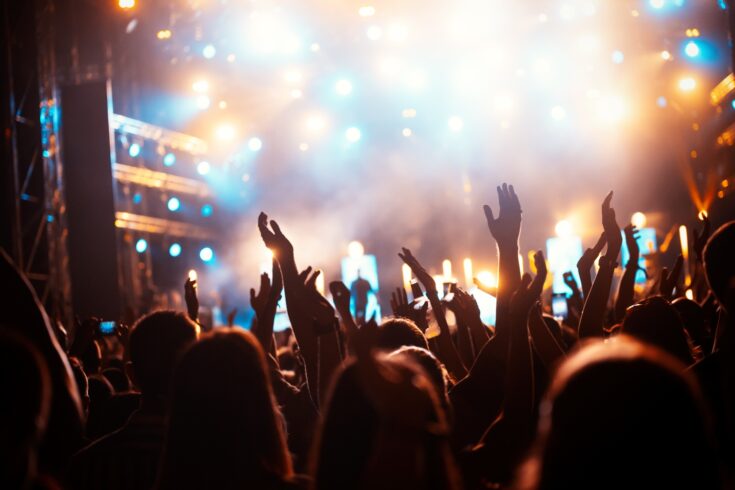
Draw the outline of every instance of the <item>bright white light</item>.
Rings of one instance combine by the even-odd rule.
[[[291,55],[299,52],[302,47],[302,42],[300,38],[293,33],[291,28],[282,17],[276,14],[265,12],[254,12],[250,15],[248,25],[244,31],[247,33],[247,44],[251,50],[260,55],[279,54]]]
[[[167,206],[170,211],[174,212],[180,209],[180,200],[176,197],[172,197],[167,201]]]
[[[359,259],[364,256],[364,246],[358,241],[351,241],[347,247],[348,256],[353,259]]]
[[[211,169],[211,166],[209,162],[205,161],[202,161],[197,164],[197,172],[201,175],[205,175],[209,173]]]
[[[398,23],[392,23],[388,28],[388,39],[393,42],[399,43],[405,41],[408,36],[408,31],[405,25]]]
[[[631,224],[640,229],[641,229],[645,227],[647,222],[647,218],[645,214],[641,212],[636,212],[632,215],[631,220]]]
[[[383,35],[383,31],[381,27],[376,25],[373,25],[368,27],[366,31],[366,35],[370,40],[375,41],[381,39]]]
[[[458,116],[451,116],[448,121],[448,126],[451,131],[456,133],[462,131],[464,124],[463,120]]]
[[[422,72],[418,70],[414,70],[406,75],[405,82],[408,87],[413,90],[419,90],[425,87],[426,83],[426,75]]]
[[[494,97],[494,105],[496,110],[502,114],[507,114],[512,111],[514,106],[514,102],[513,97],[508,94],[501,94]]]
[[[624,119],[627,113],[627,106],[623,98],[619,96],[608,96],[601,98],[598,102],[598,114],[603,121],[612,123],[619,122]]]
[[[484,286],[489,287],[497,287],[498,283],[497,277],[491,271],[482,270],[477,273],[477,278]]]
[[[401,68],[399,60],[393,57],[383,57],[378,60],[377,64],[377,68],[381,76],[386,78],[390,78],[398,74]]]
[[[248,143],[248,147],[250,151],[255,152],[260,151],[263,145],[263,144],[261,139],[257,137],[253,137],[249,139]]]
[[[563,107],[559,106],[556,106],[551,109],[551,116],[554,120],[559,121],[563,120],[566,116],[566,113]]]
[[[292,84],[300,83],[303,79],[302,73],[296,69],[291,69],[286,71],[284,75],[284,79],[285,79],[287,83]]]
[[[209,88],[209,84],[207,80],[201,79],[194,82],[193,81],[192,87],[193,91],[199,93],[204,93],[208,92]]]
[[[660,55],[661,57],[664,61],[668,61],[672,59],[671,53],[667,50],[663,50]]]
[[[345,137],[349,143],[354,143],[361,139],[361,131],[356,127],[351,127],[346,130],[345,135]]]
[[[611,56],[613,63],[618,64],[622,64],[625,58],[623,51],[617,50],[613,52]]]
[[[575,7],[569,4],[563,4],[560,9],[559,12],[561,19],[566,20],[571,20],[575,15]]]
[[[206,95],[199,95],[201,96],[197,96],[196,101],[197,108],[201,110],[205,110],[209,108],[211,103],[210,98]]]
[[[361,17],[369,17],[374,15],[376,11],[374,7],[372,6],[364,6],[359,8],[358,12]]]
[[[308,116],[306,120],[306,125],[307,129],[313,132],[319,132],[323,130],[326,126],[326,121],[323,115],[317,114],[313,114]]]
[[[200,250],[200,251],[199,255],[201,260],[205,262],[209,262],[213,260],[214,256],[214,253],[211,247],[205,247]]]
[[[216,50],[215,46],[211,44],[207,44],[203,49],[202,51],[202,55],[207,59],[212,59],[216,54]]]
[[[664,7],[665,5],[665,0],[649,0],[649,3],[653,9],[660,9]]]
[[[404,128],[402,131],[402,135],[405,137],[409,137],[412,136],[412,132],[411,128]]]
[[[555,227],[555,231],[558,237],[567,237],[572,235],[573,229],[572,225],[569,221],[565,220],[560,220]]]
[[[685,46],[685,54],[690,57],[693,58],[699,56],[699,55],[701,51],[697,43],[693,41],[689,41]]]
[[[234,139],[236,133],[235,129],[232,125],[228,124],[222,124],[215,129],[215,135],[217,139],[224,141],[229,141]]]
[[[352,84],[349,80],[345,79],[339,79],[335,85],[335,90],[339,96],[346,96],[352,93],[353,88]]]
[[[310,50],[313,52],[318,52],[320,49],[320,45],[317,43],[312,43],[310,46]]]
[[[291,97],[295,99],[298,99],[302,97],[304,95],[303,94],[302,90],[298,89],[292,89],[290,93]]]
[[[600,41],[598,37],[593,35],[583,35],[578,40],[578,45],[581,51],[585,52],[590,53],[597,51],[600,46]]]
[[[691,77],[687,77],[680,79],[678,83],[678,86],[681,91],[688,92],[694,90],[696,87],[696,81]]]
[[[306,143],[301,143],[299,146],[299,150],[303,152],[304,152],[308,151],[309,147],[310,146]]]

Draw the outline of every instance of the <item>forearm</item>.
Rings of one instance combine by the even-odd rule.
[[[580,320],[579,333],[579,338],[592,337],[602,337],[604,333],[603,325],[605,313],[614,271],[614,264],[610,264],[608,260],[601,259],[598,272],[585,303]]]
[[[590,264],[584,263],[577,266],[579,276],[582,287],[583,301],[586,301],[590,293],[591,287],[592,287],[591,270],[592,265]]]
[[[505,321],[505,317],[509,315],[510,301],[513,294],[520,284],[520,266],[518,258],[518,249],[517,245],[511,246],[499,246],[498,291],[496,306],[496,336],[506,341],[508,340],[508,334],[507,327],[511,326]]]
[[[551,368],[559,359],[565,355],[564,351],[555,338],[547,326],[541,314],[538,310],[533,310],[529,315],[529,319],[528,326],[535,349],[547,369]]]
[[[475,358],[490,339],[490,334],[487,326],[483,323],[479,317],[478,317],[468,322],[469,331],[472,339]]]
[[[455,347],[451,339],[449,328],[445,318],[443,306],[435,289],[430,287],[431,285],[424,284],[431,305],[440,330],[440,334],[437,338],[437,346],[441,355],[441,359],[450,373],[458,380],[463,378],[467,372]]]
[[[628,307],[633,304],[634,296],[634,289],[635,279],[638,269],[638,262],[636,259],[635,262],[631,259],[626,267],[623,275],[621,279],[615,305],[615,318],[618,322],[622,320]]]
[[[532,420],[534,397],[533,365],[530,345],[528,340],[527,313],[513,319],[513,330],[508,360],[508,369],[506,383],[506,397],[504,405],[504,415],[510,419],[528,421]]]

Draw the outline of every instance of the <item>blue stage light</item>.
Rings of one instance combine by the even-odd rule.
[[[137,192],[133,195],[133,196],[132,200],[134,204],[140,204],[142,201],[142,197],[141,193]]]
[[[172,153],[168,153],[164,155],[163,160],[163,164],[168,167],[173,166],[176,162],[176,156]]]
[[[168,209],[173,212],[178,211],[180,208],[180,200],[176,197],[172,197],[168,200],[167,205]]]
[[[201,208],[201,215],[204,217],[208,217],[212,215],[213,213],[213,206],[209,204],[204,204]]]
[[[214,258],[214,253],[211,247],[203,247],[200,251],[199,255],[201,260],[205,262],[211,262]]]
[[[181,245],[177,243],[172,243],[169,248],[169,252],[170,256],[174,257],[178,257],[181,253],[182,249]]]
[[[701,54],[701,50],[699,45],[695,40],[690,40],[685,44],[684,49],[684,53],[690,58],[696,58]]]
[[[135,247],[136,251],[139,253],[143,253],[147,250],[148,246],[148,244],[146,240],[142,238],[136,242]]]
[[[198,163],[197,168],[197,172],[201,175],[205,175],[209,173],[211,169],[211,166],[209,162],[205,161],[202,161]]]
[[[129,156],[133,158],[135,158],[139,156],[141,152],[141,146],[137,143],[132,143],[128,149]]]

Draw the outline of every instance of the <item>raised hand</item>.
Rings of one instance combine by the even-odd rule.
[[[509,186],[505,183],[497,187],[499,206],[499,211],[497,219],[489,205],[484,205],[483,208],[486,218],[488,227],[492,235],[495,239],[499,247],[510,246],[517,247],[521,224],[521,214],[522,212],[519,200],[512,185]]]
[[[436,283],[432,277],[423,267],[407,248],[403,247],[402,250],[398,255],[410,268],[418,280],[427,292],[427,295],[431,291],[436,292]]]
[[[350,305],[351,299],[351,295],[350,291],[342,281],[334,281],[329,284],[329,288],[337,311],[343,318],[346,314],[351,316]]]
[[[530,293],[535,295],[537,301],[540,297],[548,274],[548,272],[543,252],[540,250],[534,254],[534,264],[538,273],[530,285]]]
[[[190,319],[196,322],[198,321],[199,302],[197,295],[197,280],[194,280],[187,278],[184,285],[184,296],[187,309],[187,313]]]
[[[701,263],[703,258],[702,252],[709,238],[711,230],[711,223],[707,215],[703,213],[700,220],[704,223],[701,232],[693,228],[693,248],[696,260]]]
[[[227,317],[227,326],[229,327],[233,327],[234,325],[235,318],[237,314],[237,308],[233,308],[228,314]]]
[[[592,284],[590,271],[595,261],[606,244],[606,234],[603,232],[594,247],[586,249],[582,256],[577,263],[577,267],[582,286],[583,295],[585,300],[588,297]]]
[[[601,209],[602,218],[602,222],[607,242],[607,249],[604,257],[612,263],[616,263],[622,244],[622,239],[619,226],[616,220],[614,208],[611,207],[611,202],[613,195],[613,191],[610,191],[603,202]]]
[[[262,318],[265,313],[269,299],[271,290],[271,285],[269,277],[267,273],[262,273],[260,277],[260,284],[258,292],[256,293],[255,289],[251,288],[250,291],[250,300],[251,306],[255,312],[257,317]]]
[[[673,298],[673,292],[678,283],[683,267],[683,256],[679,255],[676,260],[674,265],[670,272],[667,267],[663,267],[661,271],[660,284],[659,291],[661,295],[668,299]]]
[[[276,258],[276,259],[280,260],[287,255],[293,254],[293,246],[282,232],[278,224],[275,220],[270,220],[270,226],[272,230],[268,228],[268,217],[264,212],[260,212],[258,219],[258,227],[262,238],[267,248],[271,250]]]
[[[476,287],[487,294],[497,298],[498,288],[485,285],[485,284],[476,277],[473,277],[473,282]]]
[[[637,241],[640,237],[640,233],[637,227],[632,224],[628,224],[624,229],[625,238],[630,257],[628,263],[627,267],[635,267],[636,271],[638,267],[638,261],[640,257],[640,249]]]
[[[580,293],[578,285],[576,280],[571,270],[563,273],[563,279],[566,286],[570,289],[573,296],[579,295]]]
[[[250,289],[250,297],[251,305],[256,314],[254,323],[251,329],[261,343],[265,352],[270,352],[272,342],[273,328],[278,303],[281,297],[283,286],[283,281],[281,271],[275,257],[272,262],[272,283],[267,274],[263,273],[260,278],[260,285],[257,295],[254,289]]]

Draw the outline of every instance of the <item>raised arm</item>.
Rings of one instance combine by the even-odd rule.
[[[277,262],[274,257],[272,265],[273,284],[266,273],[261,274],[261,281],[259,290],[257,294],[254,289],[250,289],[250,295],[251,305],[255,312],[257,320],[252,329],[253,333],[260,342],[264,352],[270,353],[272,346],[273,329],[277,307],[283,288],[282,274]]]
[[[466,375],[467,371],[452,341],[450,331],[446,319],[442,302],[439,299],[434,280],[407,248],[403,248],[399,256],[410,268],[425,290],[435,315],[440,331],[437,341],[439,352],[439,356],[449,372],[457,379],[461,379]]]
[[[622,244],[620,229],[615,218],[615,211],[610,205],[613,195],[612,190],[605,199],[602,205],[602,221],[607,244],[606,254],[599,259],[600,267],[589,294],[585,299],[585,304],[580,321],[579,332],[580,338],[587,337],[602,337],[604,333],[604,319],[614,271]]]
[[[640,255],[640,251],[637,241],[639,237],[639,231],[634,225],[630,224],[624,228],[624,232],[629,253],[629,260],[625,267],[625,270],[619,285],[618,293],[615,305],[615,317],[616,321],[622,321],[627,308],[633,304],[635,279],[639,268],[638,264]]]
[[[604,232],[603,232],[594,247],[586,249],[582,256],[577,263],[578,272],[582,286],[583,299],[586,301],[592,285],[591,273],[591,269],[605,245],[606,241]]]

